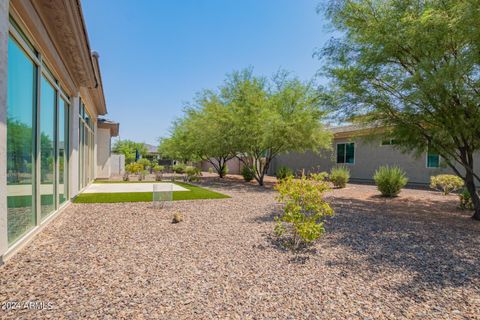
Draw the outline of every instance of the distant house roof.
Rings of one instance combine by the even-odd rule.
[[[384,131],[386,129],[383,127],[377,127],[373,125],[355,124],[349,124],[347,125],[337,126],[333,126],[328,128],[333,134],[335,138],[349,138],[349,137],[365,135],[377,132],[379,133]]]
[[[158,153],[158,147],[150,144],[145,144],[146,148],[147,146],[148,152],[149,153]]]
[[[119,123],[109,120],[101,118],[99,118],[97,124],[98,128],[109,129],[110,129],[110,133],[112,137],[114,137],[118,136],[119,132]]]

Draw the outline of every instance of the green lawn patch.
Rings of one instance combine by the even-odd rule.
[[[84,193],[79,195],[74,199],[73,203],[109,203],[132,202],[149,202],[153,200],[153,192],[128,192],[126,193]],[[174,183],[191,191],[173,191],[173,201],[182,200],[214,199],[230,198],[229,196],[200,187],[185,183],[177,182]],[[129,182],[133,184],[137,182]]]

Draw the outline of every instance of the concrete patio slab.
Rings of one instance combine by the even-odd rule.
[[[158,186],[156,190],[160,192],[165,191],[189,191],[189,190],[173,183],[112,183],[96,184],[94,183],[87,187],[82,193],[123,193],[146,192],[153,192],[153,186],[156,185]]]

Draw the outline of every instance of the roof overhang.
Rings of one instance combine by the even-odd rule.
[[[88,36],[81,6],[80,0],[55,0],[27,1],[15,1],[15,7],[22,7],[27,9],[30,5],[34,8],[43,24],[57,52],[64,64],[74,84],[78,88],[87,88],[98,114],[104,116],[107,112],[103,89],[98,61],[98,54],[91,52]]]
[[[377,127],[357,125],[350,125],[346,126],[342,126],[329,128],[332,132],[335,139],[345,139],[354,137],[369,136],[373,135],[382,134],[389,130],[385,127]]]
[[[97,123],[97,127],[103,129],[109,129],[111,137],[115,137],[119,135],[119,123],[104,119],[99,119]]]

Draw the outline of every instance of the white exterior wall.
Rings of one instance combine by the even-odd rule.
[[[69,155],[69,198],[73,197],[77,195],[79,190],[78,191],[79,176],[78,178],[79,166],[79,116],[80,100],[79,96],[77,96],[72,98],[72,104],[70,108],[70,112],[69,116],[70,120],[69,127],[69,148],[70,146]]]
[[[7,103],[7,73],[8,67],[7,60],[9,17],[9,0],[0,0],[0,265],[2,262],[1,256],[8,250],[7,221],[7,190],[6,169],[7,157],[6,153],[7,139],[6,135]]]
[[[98,168],[97,164],[98,140],[98,130],[97,123],[96,121],[93,127],[94,139],[94,143],[93,150],[94,148],[93,161],[93,175],[94,179],[97,178],[97,171],[98,173],[97,166]]]
[[[111,136],[110,129],[101,128],[97,128],[96,135],[96,147],[97,153],[96,151],[97,163],[96,168],[97,172],[96,174],[96,178],[109,178],[111,175]]]

